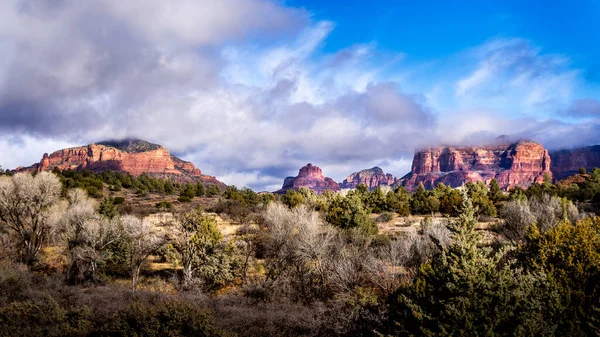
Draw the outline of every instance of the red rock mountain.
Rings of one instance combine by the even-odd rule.
[[[581,167],[586,168],[587,171],[591,171],[593,168],[600,167],[600,145],[596,145],[594,146],[589,146],[577,149],[556,151],[550,153],[552,161],[551,166],[551,170],[555,179],[560,180],[564,179],[578,172]]]
[[[85,146],[63,149],[50,154],[45,154],[40,162],[29,167],[19,167],[15,171],[49,171],[55,168],[62,170],[80,170],[85,169],[95,172],[112,171],[127,172],[133,175],[139,175],[143,173],[156,177],[168,177],[181,181],[202,181],[209,184],[225,185],[212,176],[205,175],[191,163],[180,159],[170,154],[167,149],[159,145],[136,139],[129,139],[121,141],[109,141],[92,144]]]
[[[385,174],[381,168],[377,167],[372,167],[374,168],[362,170],[358,172],[353,173],[346,178],[340,185],[341,188],[350,188],[348,189],[356,188],[360,184],[366,185],[369,189],[373,189],[379,186],[390,186],[396,183],[398,179],[390,174]]]
[[[442,147],[425,149],[417,152],[414,157],[411,172],[398,182],[409,191],[414,191],[421,182],[428,190],[434,187],[440,182],[453,187],[457,187],[467,182],[483,181],[488,184],[494,177],[498,182],[500,187],[506,189],[512,186],[521,186],[525,187],[535,182],[543,182],[545,175],[552,176],[550,169],[551,160],[547,150],[540,144],[530,141],[521,141],[515,144],[505,145],[470,147]]]
[[[294,189],[296,190],[302,187],[308,188],[319,194],[326,190],[336,191],[340,189],[339,185],[332,179],[328,177],[324,177],[320,168],[309,163],[299,170],[299,174],[295,177],[289,177],[285,178],[282,188],[274,193],[284,194],[287,190]]]

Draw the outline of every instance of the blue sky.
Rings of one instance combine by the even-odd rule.
[[[399,177],[409,171],[414,150],[426,146],[494,143],[501,134],[513,139],[530,138],[552,150],[600,143],[600,49],[597,24],[600,20],[600,2],[508,1],[303,1],[245,0],[198,1],[116,0],[47,2],[12,0],[0,2],[0,165],[7,168],[38,162],[44,152],[113,138],[136,137],[160,144],[227,183],[262,190],[278,190],[284,178],[309,162],[322,167],[324,174],[340,181],[353,172],[376,165]]]
[[[599,12],[600,5],[598,1],[469,1],[388,1],[382,0],[370,1],[351,0],[347,1],[289,1],[288,4],[307,8],[316,20],[329,20],[336,23],[336,29],[330,36],[324,48],[329,53],[353,44],[376,42],[384,48],[392,50],[401,50],[417,59],[435,59],[479,44],[492,37],[501,36],[518,37],[534,41],[549,52],[572,54],[582,65],[597,69],[600,64],[600,49],[592,42],[597,40]]]

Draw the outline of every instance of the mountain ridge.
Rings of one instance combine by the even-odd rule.
[[[226,185],[212,176],[206,175],[192,163],[181,159],[173,155],[164,146],[133,138],[128,139],[103,141],[81,146],[61,149],[49,154],[45,152],[40,162],[27,167],[18,167],[13,171],[20,172],[33,172],[50,171],[54,169],[65,170],[88,170],[99,173],[107,170],[139,175],[144,173],[154,177],[169,178],[178,181],[199,181],[209,184],[213,184],[225,187]]]

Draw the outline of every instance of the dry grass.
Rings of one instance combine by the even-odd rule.
[[[397,236],[403,233],[420,229],[421,222],[427,218],[430,218],[435,221],[438,220],[448,220],[452,221],[454,218],[446,217],[438,214],[433,216],[417,215],[402,217],[395,214],[392,220],[388,222],[378,224],[380,234],[392,236]],[[501,239],[500,235],[494,231],[494,227],[499,222],[498,218],[486,221],[480,221],[477,225],[475,229],[481,233],[481,240],[483,244],[488,245]],[[375,214],[371,216],[375,218],[379,215]]]
[[[165,195],[150,193],[148,195],[144,196],[137,195],[133,190],[127,189],[123,189],[118,192],[111,192],[105,188],[103,194],[107,196],[122,197],[125,199],[125,203],[119,207],[125,213],[142,217],[152,214],[160,213],[166,211],[156,207],[156,204],[162,201],[168,202],[172,204],[173,208],[167,211],[187,212],[198,207],[204,209],[208,209],[217,204],[219,200],[218,198],[198,197],[192,199],[191,202],[179,202],[177,194],[169,195]]]

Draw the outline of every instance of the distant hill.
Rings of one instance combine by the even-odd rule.
[[[552,160],[551,169],[555,178],[559,180],[564,179],[570,176],[578,173],[580,168],[584,168],[589,171],[596,167],[600,167],[600,145],[593,146],[588,146],[580,148],[549,152]]]
[[[326,190],[338,191],[340,188],[338,184],[332,178],[324,177],[321,169],[320,168],[310,163],[300,169],[298,175],[295,177],[289,177],[285,178],[282,188],[274,193],[285,194],[289,190],[297,190],[302,187],[308,188],[319,194]]]
[[[83,146],[63,149],[56,151],[49,155],[45,153],[40,162],[28,167],[18,167],[15,171],[20,172],[25,171],[29,172],[50,171],[54,169],[65,170],[88,170],[98,173],[106,170],[127,173],[138,175],[145,173],[153,177],[170,178],[179,181],[201,181],[208,184],[216,184],[223,187],[227,186],[212,176],[205,175],[191,163],[170,154],[168,150],[160,145],[137,139],[118,140],[104,141]]]
[[[527,140],[523,140],[512,144],[484,146],[440,147],[423,149],[415,153],[410,173],[400,179],[397,185],[403,185],[408,191],[413,191],[422,183],[426,189],[433,189],[439,182],[452,187],[457,187],[468,182],[482,181],[488,183],[493,179],[497,180],[501,188],[507,189],[513,186],[526,187],[535,182],[543,182],[545,176],[552,177],[550,156],[548,152],[541,144]]]
[[[370,189],[380,186],[390,186],[397,182],[397,178],[388,173],[389,174],[385,174],[383,170],[377,166],[372,168],[362,170],[358,172],[353,173],[346,178],[341,184],[340,182],[340,187],[345,189],[349,188],[350,189],[356,188],[360,184],[364,184]]]
[[[132,153],[137,153],[151,151],[161,148],[161,145],[151,143],[146,141],[134,138],[127,138],[120,140],[114,140],[104,141],[96,143],[98,145],[104,145],[110,147],[116,148],[122,151]]]

